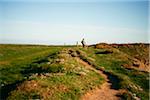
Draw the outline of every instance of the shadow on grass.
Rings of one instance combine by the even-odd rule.
[[[114,51],[107,50],[105,51],[101,51],[94,53],[97,54],[112,54],[113,52]]]
[[[57,56],[57,53],[53,53],[49,55],[44,58],[41,59],[30,64],[28,68],[27,66],[22,72],[21,70],[21,74],[25,76],[25,77],[29,77],[30,75],[34,74],[38,73],[37,74],[50,72],[46,69],[43,69],[40,64],[44,63],[49,62],[48,59],[48,58],[53,59]]]
[[[106,71],[102,72],[106,75],[107,75],[107,76],[109,80],[108,82],[112,84],[111,86],[111,90],[112,89],[118,90],[120,87],[119,82],[120,84],[120,81],[118,77],[108,72],[104,72]]]
[[[109,81],[109,83],[113,84],[111,86],[112,89],[114,89],[118,90],[120,87],[119,82],[120,84],[120,79],[115,75],[112,74],[112,73],[104,71],[105,70],[101,70],[103,73],[104,74],[108,77]],[[80,51],[76,51],[80,58],[81,59],[85,62],[92,66],[94,67],[92,68],[97,68],[97,65],[93,62],[87,59],[88,58],[84,56]],[[107,50],[105,51],[104,51],[96,53],[97,54],[109,54],[113,53],[113,51]]]
[[[9,93],[17,88],[17,86],[18,86],[26,80],[24,79],[20,81],[16,81],[15,83],[4,85],[6,86],[1,86],[0,89],[0,100],[6,100],[9,95]],[[26,76],[28,80],[29,78],[32,74],[39,73],[37,74],[44,73],[46,72],[46,70],[42,70],[41,68],[34,69],[30,67],[27,67],[27,68],[20,72],[25,78]]]
[[[6,100],[9,94],[12,90],[17,89],[15,88],[25,80],[21,80],[23,81],[18,81],[14,83],[3,86],[0,87],[0,100]]]
[[[24,70],[22,71],[21,72],[22,75],[23,73],[24,77],[28,77],[27,78],[33,74],[39,73],[38,74],[47,72],[45,71],[47,70],[43,70],[42,68],[33,68],[29,67]]]
[[[51,58],[51,59],[56,57],[57,53],[58,52],[53,53],[41,59],[40,57],[40,60],[38,60],[32,63],[38,63],[38,64],[46,62],[48,62],[48,59],[46,58]]]
[[[33,74],[38,73],[38,74],[42,73],[46,73],[48,71],[44,69],[40,68],[42,67],[37,68],[39,67],[35,67],[41,63],[44,63],[48,61],[47,58],[49,58],[47,57],[52,58],[56,56],[56,53],[52,53],[54,54],[49,55],[44,58],[38,60],[30,64],[29,66],[24,68],[22,72],[21,70],[20,72],[24,77],[28,77],[25,79],[20,80],[22,81],[17,81],[14,83],[5,85],[0,87],[0,100],[6,100],[9,95],[9,93],[17,88],[17,86],[18,86],[26,80],[30,78],[29,77]],[[33,65],[34,63],[34,67]]]

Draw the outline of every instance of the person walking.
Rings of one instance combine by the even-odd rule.
[[[83,47],[83,49],[86,45],[84,38],[83,38],[81,42]]]

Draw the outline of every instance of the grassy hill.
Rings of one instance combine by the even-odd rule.
[[[148,100],[149,98],[149,45],[147,44],[111,44],[101,43],[84,48],[80,47],[70,46],[53,46],[31,45],[0,45],[0,69],[1,95],[1,99],[16,100],[36,99],[53,100],[59,100],[57,99],[66,100],[79,100],[84,95],[88,92],[97,88],[100,88],[105,81],[104,77],[97,72],[100,70],[107,74],[114,87],[120,90],[126,91],[118,94],[120,98],[131,100],[135,99],[135,97],[141,98],[143,100]],[[87,64],[94,68],[94,70],[85,66]],[[83,61],[83,63],[79,62],[78,58]]]

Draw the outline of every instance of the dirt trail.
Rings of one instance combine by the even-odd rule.
[[[82,95],[81,100],[118,100],[122,99],[120,98],[117,96],[116,96],[119,92],[120,94],[120,91],[115,89],[112,89],[112,87],[113,83],[111,81],[113,80],[110,80],[108,75],[104,74],[104,72],[100,70],[96,70],[93,66],[89,65],[89,64],[78,57],[76,57],[76,60],[80,63],[84,65],[86,67],[92,70],[93,70],[98,73],[102,76],[104,77],[105,81],[101,86],[100,90],[99,88],[98,88],[94,90],[90,91],[83,96]]]

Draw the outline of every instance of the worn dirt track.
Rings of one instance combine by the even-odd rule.
[[[92,70],[93,70],[98,73],[102,76],[104,77],[105,81],[101,86],[101,88],[98,88],[94,90],[88,92],[80,98],[82,99],[80,100],[120,100],[121,98],[116,95],[121,92],[118,90],[113,89],[111,88],[112,84],[108,78],[108,77],[107,75],[103,73],[104,72],[100,70],[96,70],[93,66],[89,65],[89,64],[78,57],[76,57],[76,60],[80,63],[84,65],[86,67]]]

